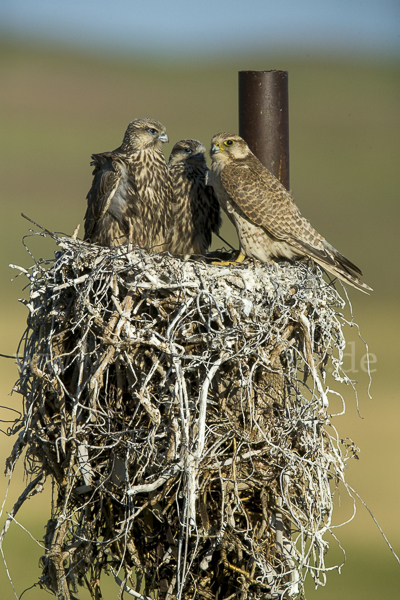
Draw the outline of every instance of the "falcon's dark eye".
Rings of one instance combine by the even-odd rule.
[[[184,149],[185,153],[190,154],[192,153],[192,150],[190,148],[186,148]]]
[[[159,132],[156,129],[152,128],[148,128],[147,131],[153,135],[157,134]]]
[[[226,141],[223,143],[227,146],[230,146],[234,144],[234,141],[230,139]]]

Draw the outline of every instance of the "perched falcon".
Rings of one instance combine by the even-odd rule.
[[[229,133],[219,133],[212,138],[210,154],[212,159],[212,164],[209,182],[213,187],[221,205],[236,228],[240,244],[240,253],[245,256],[252,256],[263,262],[267,262],[273,257],[283,257],[289,259],[309,257],[335,276],[361,291],[372,290],[357,277],[362,274],[359,268],[342,255],[319,234],[301,214],[290,194],[284,187],[256,157],[242,138],[237,135]]]
[[[87,196],[87,210],[85,216],[85,227],[84,240],[104,246],[113,246],[132,242],[146,249],[158,252],[166,249],[169,233],[168,228],[171,221],[171,212],[174,199],[168,168],[161,150],[162,143],[169,141],[165,128],[160,122],[146,118],[134,120],[129,124],[120,147],[112,151],[92,155],[93,175],[92,186]]]
[[[206,149],[198,140],[188,139],[180,141],[174,145],[169,159],[168,166],[171,177],[175,201],[173,220],[174,222],[169,250],[173,254],[204,254],[211,243],[212,232],[219,233],[221,222],[220,207],[212,187],[205,185],[207,170],[205,155]]]

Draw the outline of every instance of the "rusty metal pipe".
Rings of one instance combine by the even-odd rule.
[[[272,71],[239,71],[239,135],[244,138],[252,151],[257,157],[279,180],[289,191],[289,125],[288,102],[288,71],[270,70]]]

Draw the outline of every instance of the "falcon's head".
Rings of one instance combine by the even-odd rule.
[[[159,149],[163,143],[168,142],[169,139],[166,133],[166,128],[158,121],[146,118],[136,119],[129,124],[124,136],[123,142],[121,147],[124,151],[133,152],[150,148]]]
[[[195,166],[206,166],[205,157],[206,148],[197,140],[192,139],[180,140],[175,144],[171,152],[168,163],[169,167],[173,166],[180,162],[185,162],[189,164],[193,164]]]
[[[214,135],[211,141],[210,155],[213,162],[227,161],[232,159],[237,160],[244,160],[252,153],[244,139],[237,135],[227,132]]]

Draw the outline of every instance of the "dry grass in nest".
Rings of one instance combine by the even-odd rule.
[[[302,263],[260,265],[251,261],[235,266],[219,266],[162,254],[150,255],[136,248],[102,248],[52,234],[60,248],[54,261],[39,261],[26,273],[30,283],[28,326],[20,350],[20,377],[15,387],[24,397],[24,418],[13,428],[20,433],[8,462],[9,474],[25,449],[25,467],[32,480],[14,508],[11,518],[26,499],[41,490],[46,478],[51,478],[56,488],[52,517],[47,526],[41,584],[62,599],[72,598],[79,586],[86,585],[96,599],[101,597],[100,574],[113,574],[123,590],[138,598],[180,599],[207,598],[217,600],[301,597],[307,572],[320,584],[325,584],[327,535],[331,527],[335,486],[344,479],[345,462],[355,449],[341,442],[328,417],[329,390],[324,382],[324,366],[330,360],[336,382],[350,382],[341,370],[345,341],[342,331],[344,303],[334,288],[323,280],[321,271]]]

